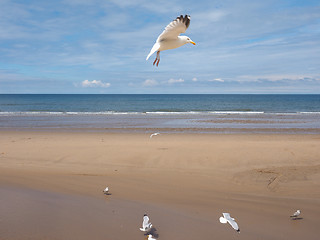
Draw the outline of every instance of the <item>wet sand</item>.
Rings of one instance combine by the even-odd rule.
[[[146,238],[139,229],[144,212],[148,214],[155,228],[154,232],[158,239],[261,239],[317,239],[320,233],[318,217],[320,213],[320,136],[316,134],[309,135],[253,134],[162,134],[151,139],[148,134],[59,132],[11,131],[0,131],[0,239],[142,239]],[[230,225],[223,225],[218,220],[222,212],[229,212],[236,218],[241,230],[240,234],[233,230]],[[289,217],[297,209],[301,210],[301,219],[291,221]],[[109,185],[111,195],[103,195],[102,190]]]

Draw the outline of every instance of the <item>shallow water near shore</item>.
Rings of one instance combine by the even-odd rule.
[[[0,95],[0,129],[66,130],[77,131],[75,130],[114,132],[147,132],[155,130],[164,132],[197,133],[290,133],[320,133],[320,95],[183,95],[71,95],[14,95]]]
[[[150,133],[153,131],[159,131],[165,133],[285,133],[292,134],[296,133],[305,134],[313,134],[320,133],[320,114],[258,114],[254,113],[246,114],[229,113],[211,114],[200,114],[166,114],[162,115],[154,114],[96,115],[88,114],[67,115],[54,115],[39,114],[23,115],[0,114],[0,129],[4,130],[9,129],[22,130],[26,129],[59,131],[63,130],[67,131],[118,132],[131,132]]]

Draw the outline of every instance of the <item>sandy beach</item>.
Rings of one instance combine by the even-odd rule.
[[[139,133],[112,133],[49,131],[28,131],[0,131],[0,239],[16,240],[21,239],[100,239],[115,240],[119,239],[143,240],[146,236],[139,230],[144,212],[148,214],[154,227],[154,235],[159,239],[189,240],[194,239],[306,239],[315,240],[319,238],[320,192],[320,134],[282,134],[161,134],[150,139],[149,134]],[[229,212],[237,221],[241,230],[240,234],[233,230],[230,225],[220,224],[219,219],[223,212]],[[301,219],[292,220],[288,217],[299,208],[301,211]],[[101,191],[109,185],[111,195],[106,196]]]

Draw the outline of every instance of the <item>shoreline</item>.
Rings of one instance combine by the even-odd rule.
[[[159,239],[182,239],[187,240],[209,237],[224,239],[232,239],[236,236],[240,239],[298,239],[305,237],[316,240],[319,232],[317,221],[320,210],[320,134],[310,134],[161,134],[150,139],[148,133],[128,133],[41,131],[29,131],[0,131],[0,187],[1,197],[0,201],[1,225],[5,228],[0,231],[0,236],[5,239],[89,239],[143,239],[143,233],[139,231],[143,215],[146,211],[156,229]],[[230,212],[232,217],[236,218],[241,229],[241,234],[236,233],[230,226],[219,223],[218,219],[223,212]],[[293,221],[288,217],[297,209],[301,209],[303,220]],[[101,193],[107,184],[112,195],[106,196]]]
[[[30,132],[57,133],[94,133],[117,134],[144,134],[149,135],[156,132],[159,132],[163,134],[177,134],[181,135],[185,134],[204,135],[266,135],[320,135],[320,129],[316,128],[307,129],[303,128],[288,128],[286,129],[272,128],[209,128],[147,128],[139,127],[141,128],[75,128],[35,128],[31,130],[28,126],[28,128],[13,128],[8,127],[4,128],[0,128],[0,132]]]
[[[320,114],[279,114],[215,114],[211,115],[203,114],[185,114],[144,115],[138,114],[126,115],[77,115],[71,116],[65,115],[6,116],[0,114],[0,120],[1,124],[0,131],[7,130],[19,130],[24,131],[28,130],[39,131],[69,131],[102,132],[146,133],[156,131],[166,133],[211,133],[215,134],[223,133],[227,134],[240,133],[257,133],[266,134],[270,133],[309,134],[320,134]]]

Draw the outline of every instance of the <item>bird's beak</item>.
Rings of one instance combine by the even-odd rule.
[[[194,45],[196,45],[196,43],[192,41],[190,42]]]

